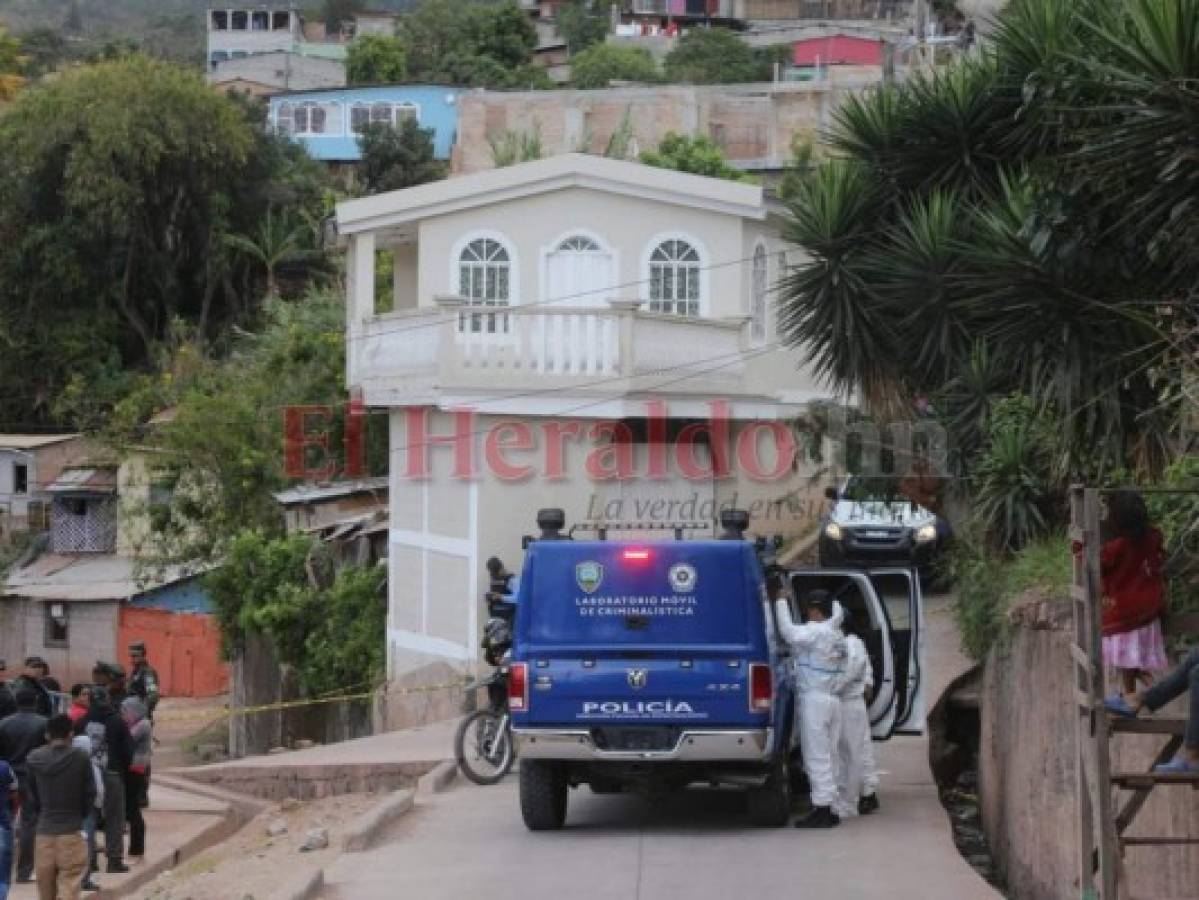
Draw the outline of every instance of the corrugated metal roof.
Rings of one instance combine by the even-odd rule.
[[[53,483],[46,487],[46,492],[61,494],[75,493],[86,494],[102,493],[107,494],[115,492],[117,487],[117,475],[115,467],[80,467],[65,469]]]
[[[0,449],[27,450],[36,449],[78,438],[82,435],[76,433],[62,434],[0,434]]]
[[[157,588],[200,574],[203,569],[178,566],[168,567],[143,580],[138,580],[135,559],[114,554],[79,555],[44,554],[27,566],[11,573],[3,586],[3,594],[37,600],[90,601],[126,600]]]
[[[274,494],[274,498],[282,505],[287,506],[349,496],[359,493],[375,493],[388,490],[389,477],[383,476],[356,480],[335,482],[325,485],[302,485]]]

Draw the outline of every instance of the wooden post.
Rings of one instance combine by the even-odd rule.
[[[1079,887],[1082,900],[1096,900],[1093,858],[1095,851],[1094,828],[1094,812],[1092,808],[1087,747],[1090,741],[1091,723],[1094,713],[1090,706],[1090,659],[1087,636],[1087,607],[1089,596],[1086,587],[1086,569],[1085,550],[1087,539],[1084,509],[1084,493],[1082,487],[1073,487],[1070,496],[1071,524],[1069,535],[1072,545],[1082,548],[1083,552],[1074,552],[1071,597],[1073,632],[1072,652],[1075,672],[1076,718],[1075,738],[1076,795],[1078,810],[1078,859]]]
[[[1081,544],[1081,553],[1075,553],[1072,593],[1074,640],[1072,648],[1076,674],[1077,704],[1077,782],[1079,813],[1079,884],[1083,899],[1118,900],[1121,853],[1115,829],[1107,716],[1101,712],[1105,689],[1102,648],[1100,554],[1100,495],[1098,489],[1075,487],[1071,493],[1071,540]]]

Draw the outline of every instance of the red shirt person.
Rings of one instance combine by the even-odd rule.
[[[1120,673],[1124,695],[1135,695],[1138,681],[1148,683],[1153,679],[1150,673],[1164,671],[1168,666],[1160,620],[1165,608],[1163,536],[1160,531],[1149,524],[1148,512],[1141,495],[1124,491],[1110,495],[1108,507],[1115,536],[1102,545],[1100,563],[1103,598],[1102,626],[1104,662]]]

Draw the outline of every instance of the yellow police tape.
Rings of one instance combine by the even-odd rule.
[[[155,724],[193,719],[211,719],[215,721],[220,719],[325,704],[387,696],[399,696],[442,691],[453,689],[465,692],[469,683],[460,680],[439,684],[389,688],[310,699],[287,701],[248,707],[225,707],[218,709],[194,710],[158,710],[154,716]]]

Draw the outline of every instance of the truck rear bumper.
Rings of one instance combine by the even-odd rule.
[[[773,756],[775,740],[773,728],[729,730],[691,730],[681,732],[674,747],[662,750],[605,750],[597,747],[591,733],[584,729],[531,729],[513,729],[517,753],[522,758],[570,761],[700,762],[715,761],[762,762]]]

